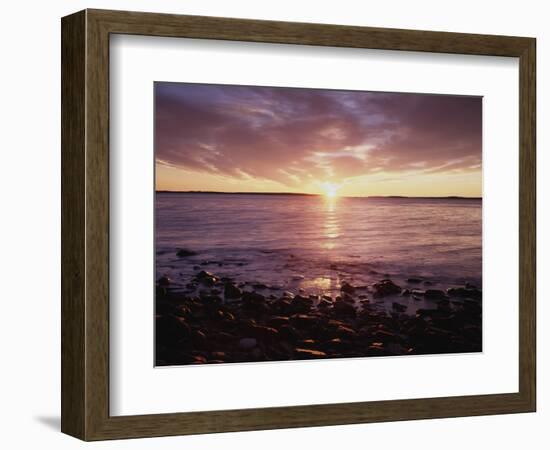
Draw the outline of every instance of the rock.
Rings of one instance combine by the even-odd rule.
[[[311,339],[305,339],[301,341],[298,344],[301,349],[303,347],[308,348],[314,347],[318,344],[317,343],[315,340]]]
[[[429,286],[433,285],[434,284],[430,281],[426,280],[425,282],[424,280],[424,285]]]
[[[255,283],[251,286],[255,289],[267,289],[267,285],[266,285],[262,283]]]
[[[482,292],[474,287],[468,287],[466,288],[460,287],[456,288],[451,288],[447,289],[447,294],[452,297],[466,298],[470,298],[478,300],[482,298]]]
[[[401,288],[394,283],[394,282],[389,279],[385,279],[373,285],[374,291],[373,297],[378,298],[401,293]]]
[[[435,289],[429,289],[425,291],[424,296],[426,299],[433,300],[439,300],[446,299],[447,297],[446,293],[444,291]]]
[[[356,311],[354,307],[354,306],[349,303],[340,300],[333,303],[333,310],[336,315],[340,317],[356,317]]]
[[[291,302],[289,306],[289,312],[292,314],[304,314],[309,312],[311,308],[312,304],[312,302],[308,301],[306,302],[302,300],[296,300],[296,298],[291,301]]]
[[[202,348],[206,345],[207,341],[207,337],[206,336],[202,331],[198,330],[193,330],[191,334],[191,339],[195,348]]]
[[[238,287],[231,283],[226,283],[224,287],[224,295],[226,299],[233,299],[240,298],[242,295],[242,291]]]
[[[263,295],[253,292],[243,292],[242,295],[242,299],[243,303],[250,306],[251,305],[265,304],[265,298]]]
[[[355,338],[357,335],[356,331],[349,327],[343,326],[338,326],[337,330],[336,328],[336,333],[338,337],[350,339],[351,338]]]
[[[346,282],[343,282],[340,288],[341,291],[347,294],[352,294],[355,292],[355,288],[350,284]]]
[[[297,339],[298,335],[297,331],[292,327],[288,325],[283,325],[278,329],[280,338],[288,341],[293,342]]]
[[[295,348],[294,351],[294,355],[296,359],[304,359],[315,358],[326,357],[326,353],[321,351],[310,349],[299,348]]]
[[[266,323],[270,326],[277,328],[285,325],[289,325],[290,322],[289,317],[283,316],[274,316],[267,319]]]
[[[258,326],[253,326],[250,330],[251,334],[253,334],[255,338],[262,340],[272,341],[278,338],[278,330],[274,328],[265,326],[261,326],[257,325]]]
[[[325,309],[331,306],[332,305],[332,301],[329,301],[325,299],[321,299],[318,304],[318,308]]]
[[[181,257],[186,257],[198,255],[196,254],[198,253],[187,249],[180,249],[176,252],[176,256]]]
[[[250,350],[256,347],[257,345],[257,340],[254,338],[243,338],[239,340],[239,348],[243,349],[244,350]]]
[[[413,277],[406,279],[407,283],[414,284],[418,284],[422,282],[422,279]]]
[[[409,289],[404,289],[401,294],[403,296],[410,296],[411,293]]]
[[[392,308],[396,311],[399,312],[404,312],[407,310],[407,306],[399,303],[393,302],[392,304]]]
[[[323,294],[322,299],[332,303],[333,300],[331,296],[327,295],[324,295]]]
[[[342,298],[342,300],[348,303],[354,304],[355,302],[355,298],[350,295],[346,293],[343,293]]]
[[[163,276],[157,280],[157,282],[158,286],[162,287],[166,287],[170,285],[171,284],[171,280],[166,276]]]
[[[287,291],[283,292],[283,297],[291,299],[295,296],[291,293],[292,292]]]
[[[185,319],[171,315],[164,316],[156,316],[155,327],[156,338],[160,344],[164,345],[173,346],[177,345],[179,341],[189,339],[191,334],[191,330]]]
[[[218,283],[219,279],[209,272],[202,270],[196,275],[196,279],[200,281],[202,283],[208,286],[213,286],[217,281]]]
[[[303,314],[297,314],[290,318],[292,325],[297,328],[304,329],[304,328],[309,329],[316,326],[319,322],[319,318],[314,316]]]

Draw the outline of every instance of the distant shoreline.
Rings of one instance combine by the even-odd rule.
[[[212,194],[221,195],[256,195],[279,196],[292,196],[315,197],[323,196],[323,194],[295,193],[289,192],[236,192],[214,191],[180,191],[160,190],[156,190],[156,194],[191,194],[208,195]],[[452,199],[461,200],[482,200],[482,197],[449,196],[407,196],[389,195],[387,196],[375,195],[373,196],[339,196],[345,198],[361,198],[384,199],[423,199],[430,200],[428,199],[454,200]]]

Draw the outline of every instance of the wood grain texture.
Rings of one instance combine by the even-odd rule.
[[[61,280],[62,294],[61,312],[62,316],[61,342],[62,362],[61,379],[62,387],[61,428],[63,432],[82,437],[85,430],[85,426],[82,412],[86,409],[84,380],[86,375],[84,356],[85,350],[85,316],[84,312],[85,290],[85,248],[84,241],[86,228],[84,203],[85,195],[85,63],[85,12],[80,12],[64,18],[62,24],[62,127],[61,131],[62,153],[62,178],[61,182],[62,202],[61,206],[62,252],[62,276]]]
[[[263,21],[114,11],[87,10],[62,19],[62,242],[62,431],[85,440],[110,439],[374,422],[534,411],[536,403],[535,286],[535,39],[528,38]],[[503,394],[285,407],[224,411],[109,417],[109,37],[112,33],[344,47],[520,57],[520,138],[519,147],[520,169],[520,313],[519,392]]]

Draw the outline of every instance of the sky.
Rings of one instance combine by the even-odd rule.
[[[410,196],[481,196],[482,97],[336,90],[174,83],[155,83],[155,137],[156,189],[173,191],[284,192],[323,194],[329,193],[344,196],[399,195]]]

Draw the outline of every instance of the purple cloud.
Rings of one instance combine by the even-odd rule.
[[[155,83],[155,152],[157,163],[195,171],[217,174],[238,179],[249,177],[275,181],[287,186],[298,186],[306,181],[323,180],[344,181],[354,177],[382,171],[397,174],[407,172],[464,172],[479,170],[481,163],[482,115],[482,99],[477,97],[281,88],[169,83]]]

